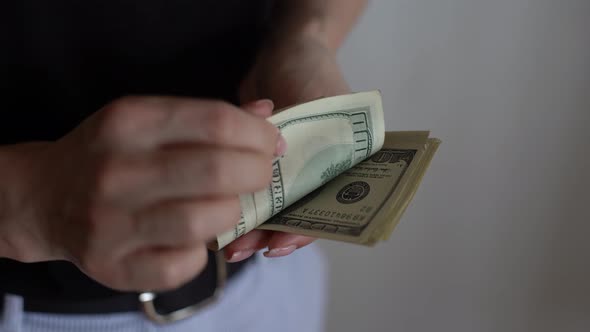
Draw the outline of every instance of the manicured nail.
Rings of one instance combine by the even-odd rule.
[[[249,257],[255,252],[253,249],[247,249],[249,250],[238,251],[233,253],[231,257],[227,260],[229,263],[233,263],[241,261],[248,258]]]
[[[261,99],[255,102],[255,107],[258,108],[263,108],[272,110],[274,107],[274,103],[269,99]]]
[[[295,251],[298,247],[296,245],[292,245],[282,248],[277,248],[271,249],[271,250],[264,253],[265,258],[266,257],[280,257],[288,255]]]
[[[273,102],[269,99],[259,99],[261,100],[254,101],[243,105],[243,108],[252,114],[257,116],[266,118],[272,115],[272,111],[274,107]]]
[[[275,153],[275,156],[278,157],[283,156],[285,153],[287,149],[287,144],[282,134],[281,135],[279,130],[279,136],[277,142]]]

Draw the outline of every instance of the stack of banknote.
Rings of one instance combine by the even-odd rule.
[[[438,139],[430,138],[428,131],[385,132],[382,101],[379,91],[371,91],[320,99],[288,108],[274,114],[269,120],[280,129],[287,142],[288,147],[284,156],[274,161],[272,182],[266,190],[241,196],[242,216],[235,229],[218,236],[215,246],[218,250],[255,228],[279,231],[366,245],[372,245],[389,237],[415,193],[440,143]]]

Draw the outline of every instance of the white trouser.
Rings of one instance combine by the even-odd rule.
[[[71,315],[24,312],[22,308],[22,299],[17,296],[6,296],[4,304],[4,312],[0,318],[0,332],[118,332],[137,332],[141,331],[166,332],[188,331],[193,332],[222,332],[226,331],[253,332],[316,332],[323,331],[324,317],[324,307],[326,299],[326,267],[324,259],[316,246],[312,245],[301,249],[286,257],[269,259],[261,256],[246,268],[228,284],[221,300],[185,320],[165,325],[158,325],[151,322],[141,313],[121,313],[102,315]]]

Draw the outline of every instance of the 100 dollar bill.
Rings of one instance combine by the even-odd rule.
[[[272,116],[269,120],[279,128],[287,143],[287,150],[283,157],[276,160],[273,164],[273,173],[272,182],[266,190],[250,194],[240,196],[242,214],[239,222],[234,230],[219,235],[213,247],[219,249],[262,224],[311,192],[380,150],[384,141],[384,123],[381,96],[378,90],[320,99],[288,108]]]
[[[392,232],[414,195],[441,140],[428,137],[429,132],[386,132],[383,148],[368,159],[353,167],[275,216],[258,228],[368,245],[373,245],[380,240],[386,240]]]

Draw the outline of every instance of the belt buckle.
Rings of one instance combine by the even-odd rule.
[[[193,305],[165,314],[159,313],[154,302],[157,297],[157,294],[152,292],[144,292],[139,294],[139,299],[142,311],[152,321],[159,324],[172,323],[189,317],[195,314],[201,309],[214,303],[219,300],[223,293],[227,279],[227,269],[224,257],[223,250],[217,251],[215,256],[216,268],[216,288],[212,296],[205,300]]]

